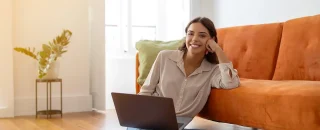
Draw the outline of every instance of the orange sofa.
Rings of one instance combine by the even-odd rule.
[[[241,79],[241,83],[240,87],[230,90],[218,89],[212,88],[209,98],[205,106],[198,116],[215,121],[234,124],[267,130],[320,130],[320,15],[311,16],[294,19],[281,23],[277,23],[254,25],[231,27],[218,29],[218,36],[219,44],[225,52],[229,59],[233,62],[234,66],[238,71]],[[136,75],[138,78],[138,72],[139,62],[137,53],[136,62]],[[140,87],[137,83],[135,92],[139,92]]]

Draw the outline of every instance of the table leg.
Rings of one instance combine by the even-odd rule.
[[[48,120],[48,113],[49,115],[48,110],[48,81],[46,85],[47,95],[47,99],[46,97],[47,101],[47,110],[46,108],[47,112],[46,110],[47,118]]]
[[[62,80],[61,80],[60,84],[60,88],[61,96],[60,94],[61,104],[61,119],[63,115],[62,112],[63,114],[62,109],[63,108],[62,105],[63,105],[62,98],[63,98],[62,95]]]
[[[52,89],[51,85],[51,81],[50,84],[50,119],[52,114],[51,112],[52,108],[52,91],[51,87]]]
[[[35,100],[36,98],[35,108],[36,106],[36,119],[37,117],[37,80],[35,83],[35,94],[36,92],[35,96],[36,94]]]

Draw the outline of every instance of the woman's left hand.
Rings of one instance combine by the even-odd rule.
[[[212,39],[209,39],[206,43],[206,47],[208,51],[212,53],[218,51],[216,50],[221,49],[219,45]]]

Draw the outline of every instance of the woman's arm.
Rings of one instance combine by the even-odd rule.
[[[151,96],[155,91],[155,90],[160,78],[160,65],[161,55],[161,51],[157,56],[157,57],[144,83],[141,88],[139,93],[137,94],[142,95],[149,95]]]
[[[231,62],[227,63],[222,63],[218,64],[218,68],[215,69],[214,72],[213,76],[211,80],[211,86],[216,88],[229,89],[235,88],[239,86],[240,84],[240,80],[238,75],[237,70],[233,69],[233,66]]]
[[[238,75],[237,70],[234,69],[233,66],[232,62],[229,60],[223,51],[215,41],[211,39],[207,41],[207,45],[208,51],[213,52],[215,52],[218,58],[219,62],[219,69],[216,69],[214,73],[214,75],[211,80],[212,86],[213,87],[219,88],[230,89],[238,87],[240,84],[240,80]]]

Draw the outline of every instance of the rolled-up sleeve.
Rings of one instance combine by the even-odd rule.
[[[233,68],[233,64],[231,62],[229,63],[222,63],[218,64],[218,67],[220,67],[216,69],[211,80],[211,86],[216,88],[229,89],[235,88],[239,86],[240,85],[240,81],[237,70]],[[230,72],[231,70],[231,74],[230,76]]]
[[[142,95],[152,95],[155,91],[156,87],[159,82],[160,76],[160,69],[161,51],[157,56],[157,57],[151,68],[149,73],[144,83],[141,88],[139,93],[137,94]]]

